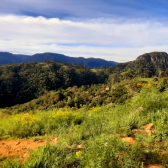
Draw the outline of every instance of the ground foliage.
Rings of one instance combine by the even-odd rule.
[[[88,109],[92,107],[100,106],[105,105],[111,103],[113,107],[114,106],[118,104],[124,104],[125,102],[129,102],[134,95],[136,93],[140,92],[142,88],[151,88],[156,87],[159,91],[163,91],[168,85],[167,79],[162,78],[155,81],[151,78],[135,78],[137,79],[127,80],[123,80],[122,82],[114,84],[99,84],[89,85],[78,87],[77,86],[69,87],[66,89],[60,89],[57,91],[51,91],[41,96],[37,99],[35,99],[27,103],[19,105],[17,105],[1,110],[5,113],[11,114],[24,113],[28,112],[32,110],[49,110],[55,108],[61,108],[66,107],[74,109],[78,109],[84,107]]]
[[[125,104],[110,103],[96,107],[88,108],[84,106],[78,109],[74,109],[69,107],[51,109],[47,110],[37,110],[27,111],[27,113],[13,114],[4,113],[3,108],[1,111],[0,134],[1,137],[16,138],[45,138],[49,136],[59,139],[57,144],[53,146],[49,144],[47,146],[41,147],[30,155],[30,158],[23,164],[17,161],[13,161],[7,158],[2,161],[1,167],[5,168],[16,167],[20,168],[25,167],[29,168],[54,167],[71,167],[98,168],[96,167],[105,168],[117,167],[130,168],[142,168],[152,163],[161,164],[166,167],[168,166],[168,155],[167,151],[168,141],[168,112],[167,114],[168,106],[168,92],[166,83],[164,79],[160,79],[160,81],[153,81],[153,79],[145,79],[141,78],[130,82],[129,86],[127,81],[125,88],[133,92],[133,96],[130,98],[125,100]],[[145,133],[133,133],[132,129],[140,129],[143,125],[153,123],[156,130],[154,134],[149,135]],[[122,141],[122,138],[118,135],[121,135],[124,134],[129,137],[134,137],[136,142],[135,144],[131,144]],[[82,145],[84,149],[78,150],[77,145]],[[68,89],[79,89],[77,87]]]
[[[101,84],[103,85],[99,85],[83,86],[78,88],[77,86],[71,87],[66,88],[68,89],[60,89],[57,91],[51,91],[41,96],[37,99],[35,99],[27,103],[10,107],[3,110],[5,114],[6,113],[10,113],[8,114],[26,112],[37,109],[40,110],[47,110],[55,108],[59,108],[68,107],[75,109],[78,109],[84,107],[89,108],[104,105],[110,103],[117,104],[121,103],[125,103],[126,100],[131,98],[134,95],[131,93],[129,93],[128,89],[123,84],[119,85],[115,85],[117,86],[113,88],[109,88],[107,85]]]

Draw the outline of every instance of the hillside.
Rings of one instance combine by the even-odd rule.
[[[62,63],[53,61],[46,61],[42,63],[26,63],[16,64],[0,65],[0,107],[5,107],[14,105],[27,102],[43,94],[48,91],[55,90],[61,88],[66,88],[71,87],[75,85],[78,86],[96,84],[100,83],[104,83],[108,76],[102,72],[92,72],[92,70],[81,65],[75,64]]]
[[[16,106],[10,109],[0,109],[0,135],[1,139],[0,144],[0,168],[14,167],[21,168],[30,167],[34,168],[49,167],[57,167],[68,168],[72,167],[115,168],[163,168],[168,166],[168,154],[167,150],[168,142],[168,128],[167,124],[168,120],[167,89],[160,91],[160,86],[165,79],[160,78],[159,81],[153,83],[151,79],[144,79],[150,83],[145,83],[139,79],[129,80],[113,85],[113,89],[106,89],[106,85],[99,85],[77,88],[75,86],[66,90],[59,90],[68,98],[67,101],[76,101],[76,95],[80,96],[87,99],[91,96],[86,94],[94,94],[103,95],[108,92],[107,96],[110,97],[115,94],[118,99],[122,98],[124,94],[118,94],[118,89],[115,93],[111,91],[121,87],[121,85],[127,89],[125,93],[132,92],[132,97],[125,97],[124,101],[119,104],[116,102],[105,104],[100,104],[95,107],[89,107],[84,105],[79,108],[73,108],[66,106],[60,108],[53,106],[55,100],[63,103],[62,99],[58,100],[58,92],[52,92],[31,102],[24,105]],[[102,100],[109,99],[107,97]]]
[[[164,52],[154,52],[150,53],[147,53],[137,57],[137,59],[133,61],[125,63],[118,64],[116,67],[107,67],[106,70],[108,73],[115,74],[119,77],[123,79],[124,78],[143,77],[145,78],[157,76],[167,76],[168,74],[168,54]]]
[[[99,68],[102,66],[115,66],[119,63],[112,61],[107,61],[103,59],[89,58],[78,57],[78,58],[66,56],[61,54],[51,53],[46,53],[36,54],[31,56],[18,54],[13,54],[5,52],[0,52],[0,64],[18,63],[35,62],[42,62],[46,60],[51,60],[68,63],[75,64],[80,64],[90,68]]]
[[[98,69],[93,70],[77,64],[62,63],[53,61],[46,61],[42,63],[27,63],[4,65],[0,65],[0,107],[7,107],[12,106],[18,104],[25,103],[42,95],[46,92],[53,90],[61,89],[66,89],[75,85],[79,87],[83,85],[102,84],[102,83],[107,84],[110,86],[121,81],[128,79],[128,80],[132,79],[136,77],[153,77],[157,76],[162,77],[167,77],[168,75],[167,66],[168,68],[167,59],[167,53],[161,53],[155,52],[140,56],[134,61],[120,64],[114,67],[105,67]],[[66,95],[65,103],[61,103],[66,105],[67,97]],[[48,56],[44,53],[43,59]],[[99,100],[100,104],[103,104],[102,100]],[[37,54],[36,57],[38,58],[41,56]],[[55,53],[51,56],[55,57]],[[89,104],[93,101],[85,103]],[[99,99],[96,95],[92,97],[96,97]],[[115,100],[108,99],[112,101],[116,101]],[[18,57],[24,57],[23,55]],[[74,102],[70,104],[76,104]]]

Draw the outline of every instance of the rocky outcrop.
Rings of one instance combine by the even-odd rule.
[[[139,58],[138,56],[136,60],[138,61],[139,60],[156,63],[164,63],[168,62],[168,54],[165,52],[151,52],[153,53],[147,53],[139,56]]]

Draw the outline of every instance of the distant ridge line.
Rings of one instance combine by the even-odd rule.
[[[31,56],[29,55],[18,54],[14,54],[7,52],[0,52],[0,64],[20,63],[37,62],[42,62],[45,60],[51,61],[52,60],[60,62],[62,62],[74,64],[80,64],[85,66],[89,68],[99,68],[103,66],[116,66],[118,63],[114,61],[109,61],[99,58],[90,58],[76,57],[72,57],[61,54],[55,53],[45,52],[47,53],[38,53]]]

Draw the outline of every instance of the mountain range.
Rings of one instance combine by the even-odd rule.
[[[99,68],[102,66],[115,66],[119,63],[113,61],[109,61],[102,59],[96,58],[92,58],[74,57],[70,57],[62,54],[52,53],[40,53],[32,55],[33,56],[28,55],[14,54],[6,52],[0,52],[0,64],[20,63],[37,62],[42,62],[45,60],[52,60],[62,62],[77,64],[80,64],[85,66],[89,68]]]
[[[108,61],[103,59],[95,58],[72,57],[70,57],[65,55],[54,53],[41,53],[35,54],[31,56],[30,55],[14,54],[6,52],[0,52],[0,64],[22,63],[38,62],[42,62],[46,60],[50,61],[52,60],[65,63],[78,64],[84,65],[85,67],[92,68],[99,68],[103,66],[107,67],[108,68],[110,73],[112,74],[116,73],[117,74],[121,74],[132,76],[151,77],[157,75],[157,76],[162,73],[162,71],[167,74],[168,72],[168,54],[165,52],[156,52],[146,53],[137,57],[136,60],[124,63],[119,63],[112,61]]]

